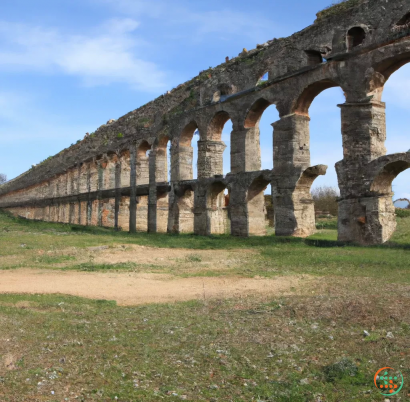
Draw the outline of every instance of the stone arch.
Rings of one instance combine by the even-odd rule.
[[[221,141],[222,133],[224,127],[227,121],[231,119],[231,118],[228,112],[224,111],[219,111],[213,116],[208,125],[207,130],[207,139],[213,141]]]
[[[206,131],[205,139],[198,141],[198,178],[204,178],[213,177],[217,175],[223,175],[224,171],[223,167],[224,157],[224,152],[227,146],[222,140],[222,134],[225,124],[230,120],[232,120],[228,112],[224,111],[218,111],[210,120],[207,126]]]
[[[169,136],[163,136],[157,140],[155,147],[156,156],[155,167],[155,182],[168,182],[169,171],[172,166],[168,166],[168,148],[170,141]]]
[[[191,146],[191,144],[195,131],[198,130],[198,124],[193,120],[192,120],[184,127],[181,133],[179,141],[179,145],[184,146]]]
[[[245,119],[244,126],[246,128],[252,128],[257,126],[264,112],[272,103],[264,98],[260,98],[252,104],[252,105],[247,111]]]
[[[324,91],[330,88],[341,86],[333,80],[329,79],[322,79],[324,80],[317,81],[304,88],[300,95],[299,95],[292,108],[292,112],[300,115],[309,116],[309,109],[312,103],[317,96]]]
[[[325,175],[328,167],[325,165],[317,165],[319,166],[308,167],[302,174],[296,185],[296,190],[293,194],[293,199],[295,214],[297,217],[296,222],[303,222],[303,227],[297,227],[294,233],[295,236],[302,237],[307,237],[314,233],[316,230],[315,211],[313,198],[311,194],[311,189],[314,182],[320,175]]]
[[[199,143],[201,140],[201,133],[199,130],[199,126],[195,120],[190,120],[184,127],[182,130],[176,147],[172,146],[171,164],[172,166],[171,179],[172,181],[183,180],[191,180],[195,178],[194,173],[194,160],[197,161],[197,157],[194,156],[193,136],[197,131],[199,135]]]
[[[265,97],[262,97],[253,102],[253,103],[247,110],[244,122],[245,134],[244,142],[245,156],[248,160],[246,164],[245,171],[257,171],[262,169],[262,156],[264,153],[266,165],[263,167],[267,169],[272,169],[273,165],[273,128],[271,127],[272,123],[278,119],[278,116],[274,116],[264,114],[269,107],[271,107],[271,112],[274,104],[277,110],[276,104]],[[267,123],[266,120],[262,131],[260,125],[262,118],[265,115],[273,119]],[[262,142],[264,145],[263,149],[261,149]],[[232,159],[231,164],[233,165],[234,161]]]
[[[151,150],[151,145],[147,142],[149,141],[143,140],[139,145],[137,149],[137,161],[140,160],[148,159],[147,152]]]
[[[128,149],[124,149],[119,152],[119,159],[121,162],[121,187],[129,187],[130,183],[130,150]]]
[[[370,191],[379,195],[392,195],[392,183],[395,178],[401,173],[406,170],[410,168],[410,157],[407,159],[399,159],[385,164],[382,168],[377,171],[377,173],[372,181],[370,188]]]
[[[392,75],[402,67],[410,62],[410,51],[405,51],[396,54],[390,55],[384,59],[374,64],[371,69],[367,71],[368,80],[367,81],[367,95],[372,97],[376,101],[382,101],[383,90],[386,83]]]

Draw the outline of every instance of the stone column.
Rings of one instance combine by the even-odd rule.
[[[207,194],[209,190],[207,185],[198,181],[197,185],[194,192],[194,234],[206,236],[211,234],[209,217],[208,215]]]
[[[130,196],[129,211],[130,209],[129,218],[129,233],[136,233],[136,148],[134,143],[130,149]]]
[[[102,191],[104,188],[104,172],[106,164],[104,160],[101,160],[97,162],[98,166],[98,187],[97,191],[98,191],[97,197],[98,205],[98,210],[97,214],[98,226],[102,226],[102,212],[103,208]]]
[[[82,164],[81,162],[78,166],[77,186],[77,194],[80,194],[81,192],[82,168]],[[78,201],[78,213],[77,222],[80,226],[81,222],[81,203],[82,202]]]
[[[275,180],[273,184],[274,194],[273,198],[275,218],[275,231],[277,236],[306,236],[312,234],[313,229],[311,223],[315,218],[313,208],[304,208],[303,203],[306,197],[303,197],[304,190],[298,189],[298,183],[303,173],[310,165],[310,158],[309,117],[303,115],[291,114],[272,124],[274,128],[273,143],[273,153]]]
[[[177,182],[181,181],[192,180],[193,176],[192,164],[193,158],[193,148],[190,146],[184,146],[180,144],[177,146],[172,145],[171,150],[171,190],[172,194],[170,195],[169,204],[168,231],[176,233],[190,233],[194,231],[194,217],[192,211],[194,204],[194,192],[190,190],[184,191],[183,187],[179,186]]]
[[[160,193],[157,192],[157,188],[155,183],[156,199],[156,232],[166,233],[169,227],[168,223],[169,215],[169,203],[170,195],[168,192]],[[164,183],[168,182],[168,166],[167,149],[167,145],[163,144],[155,149],[155,179],[156,183]],[[151,195],[151,188],[150,193]]]
[[[246,237],[249,236],[248,214],[247,197],[247,188],[243,186],[240,182],[235,182],[230,184],[230,195],[229,210],[231,222],[231,234],[234,236]]]
[[[198,179],[203,178],[207,178],[212,177],[216,175],[223,175],[223,153],[226,147],[225,143],[221,141],[198,141]]]
[[[231,134],[231,173],[237,173],[247,171],[259,171],[261,167],[260,141],[259,140],[260,134],[259,127],[254,127],[250,128],[234,129]]]
[[[91,190],[92,186],[92,166],[95,162],[89,162],[87,165],[87,189],[88,195],[87,206],[87,210],[86,225],[91,225],[92,213],[92,203],[90,195]]]
[[[385,111],[385,104],[377,101],[373,101],[365,103],[347,103],[340,105],[342,116],[342,128],[344,159],[336,165],[341,196],[339,202],[338,231],[339,240],[356,242],[362,244],[380,244],[386,241],[394,231],[396,224],[392,199],[392,194],[369,194],[367,181],[364,172],[365,166],[370,162],[386,154],[385,142],[386,136]]]
[[[114,227],[117,232],[119,229],[118,221],[120,204],[121,194],[121,163],[120,159],[118,159],[115,166],[115,197],[114,218]]]
[[[149,155],[149,185],[148,208],[148,233],[157,233],[157,193],[156,180],[157,150],[153,149]]]
[[[192,180],[193,176],[193,148],[190,146],[184,146],[180,144],[177,146],[171,148],[171,164],[172,168],[171,175],[171,180],[174,181]]]

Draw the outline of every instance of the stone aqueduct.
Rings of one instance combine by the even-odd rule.
[[[410,0],[349,0],[320,14],[314,24],[288,38],[274,39],[216,67],[202,72],[196,77],[144,106],[102,126],[93,134],[0,187],[0,207],[29,218],[89,225],[112,226],[133,232],[140,229],[152,232],[193,232],[200,235],[227,232],[237,236],[260,235],[265,234],[264,191],[268,185],[272,185],[276,235],[307,236],[315,230],[315,215],[310,189],[315,178],[326,173],[326,165],[310,165],[309,108],[317,94],[331,87],[341,86],[347,101],[340,106],[344,157],[336,166],[340,190],[338,228],[339,240],[379,245],[389,239],[395,229],[395,211],[392,200],[392,180],[410,165],[410,152],[386,155],[385,105],[381,100],[384,85],[391,75],[410,60]],[[272,104],[276,105],[281,119],[273,124],[273,170],[261,170],[259,122],[265,109]],[[231,136],[231,172],[223,176],[222,157],[225,146],[220,137],[224,125],[230,118],[233,125]],[[193,180],[193,138],[197,129],[200,136],[198,143],[198,179]],[[171,141],[171,178],[168,183],[167,144]],[[225,206],[225,189],[229,189],[229,206]],[[270,75],[267,81],[258,81],[267,71]]]

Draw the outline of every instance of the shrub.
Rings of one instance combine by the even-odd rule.
[[[337,189],[333,187],[327,186],[322,186],[316,188],[312,190],[312,195],[315,205],[315,210],[318,211],[327,212],[333,216],[337,216],[338,212],[338,205],[337,200],[339,193]]]
[[[5,174],[1,174],[0,172],[0,185],[5,183],[7,180],[7,176]]]
[[[406,218],[410,217],[410,209],[402,209],[396,208],[395,212],[397,216],[397,217],[402,218]]]

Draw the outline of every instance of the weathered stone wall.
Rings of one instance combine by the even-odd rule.
[[[307,236],[315,230],[315,217],[310,188],[315,178],[327,171],[325,166],[310,167],[309,107],[318,94],[331,87],[341,86],[346,98],[341,110],[344,159],[336,164],[341,194],[339,202],[339,239],[369,244],[382,243],[390,237],[395,227],[391,185],[393,179],[410,165],[410,153],[386,155],[385,105],[381,100],[384,85],[392,73],[410,61],[410,0],[349,0],[318,15],[314,24],[290,37],[270,40],[213,69],[209,69],[164,95],[115,121],[111,120],[78,143],[34,167],[22,175],[0,187],[0,206],[27,218],[90,225],[102,225],[130,231],[140,230],[152,232],[193,232],[204,235],[226,232],[239,236],[263,235],[266,229],[264,191],[268,185],[272,186],[276,235]],[[272,104],[276,105],[281,119],[273,124],[273,170],[261,171],[259,121],[265,109]],[[231,172],[223,177],[223,144],[221,136],[224,125],[230,118],[233,126],[231,137]],[[198,139],[198,180],[193,180],[193,142]],[[170,143],[171,166],[167,166],[167,148]],[[229,205],[224,205],[226,188],[229,192]],[[265,73],[270,73],[267,81],[259,81]],[[168,184],[168,170],[172,177]]]

